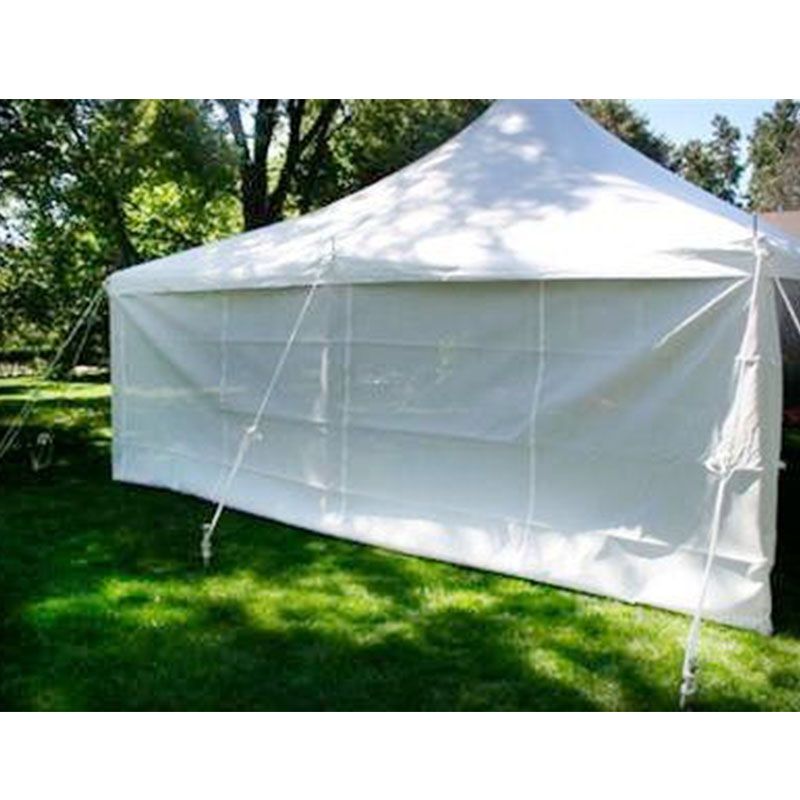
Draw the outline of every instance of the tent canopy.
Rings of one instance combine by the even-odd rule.
[[[158,260],[111,277],[117,293],[277,287],[321,283],[358,283],[406,281],[737,277],[752,272],[752,217],[693,186],[612,137],[569,101],[500,101],[460,134],[412,165],[315,213]],[[778,274],[800,276],[800,249],[783,233],[765,225],[761,238]],[[335,250],[335,265],[327,264]]]

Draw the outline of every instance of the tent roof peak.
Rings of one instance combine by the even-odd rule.
[[[496,102],[463,131],[421,159],[366,188],[313,213],[153,262],[114,276],[110,287],[118,292],[177,291],[304,285],[319,275],[319,266],[335,245],[338,267],[322,279],[338,282],[442,281],[737,277],[752,271],[751,216],[690,184],[619,141],[567,100],[505,100]],[[777,249],[792,249],[770,230]],[[800,251],[791,255],[800,274]]]

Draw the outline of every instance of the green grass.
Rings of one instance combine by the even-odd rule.
[[[674,709],[687,621],[685,617],[382,551],[316,535],[228,510],[222,520],[212,569],[204,571],[197,556],[200,525],[209,515],[209,505],[194,498],[111,482],[109,472],[108,386],[94,383],[47,384],[24,436],[29,442],[44,424],[55,427],[56,457],[49,470],[32,472],[24,448],[15,449],[0,466],[0,707],[7,709],[410,709],[538,710],[553,709]],[[700,709],[800,709],[800,629],[791,601],[785,601],[783,631],[771,638],[710,624],[703,631]],[[0,380],[0,427],[36,386],[31,380]]]

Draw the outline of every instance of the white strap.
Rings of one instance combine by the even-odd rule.
[[[529,533],[533,522],[536,509],[537,463],[537,426],[546,366],[546,305],[545,282],[541,280],[538,284],[538,311],[537,315],[538,329],[537,343],[538,361],[529,418],[528,457],[528,500],[525,524],[525,532]]]
[[[211,541],[221,516],[228,501],[230,490],[236,475],[253,440],[261,436],[259,429],[261,421],[286,362],[291,349],[311,304],[320,280],[319,275],[308,290],[307,295],[265,390],[261,402],[251,423],[244,431],[234,460],[220,491],[216,508],[211,520],[202,526],[201,553],[204,565],[208,566],[212,553]]]
[[[353,329],[353,286],[348,284],[345,289],[345,327],[343,369],[343,389],[341,423],[341,434],[339,476],[339,514],[342,519],[346,516],[349,478],[349,431],[351,396],[352,343]]]

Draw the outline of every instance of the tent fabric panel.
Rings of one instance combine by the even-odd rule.
[[[693,611],[708,543],[709,516],[719,476],[708,468],[739,388],[738,358],[747,327],[751,280],[598,281],[320,286],[314,298],[264,418],[263,439],[253,444],[231,488],[230,505],[324,533],[667,608]],[[273,371],[281,344],[307,294],[301,287],[278,290],[116,297],[112,305],[114,384],[115,479],[168,487],[214,500]],[[745,400],[760,432],[746,443],[759,458],[732,477],[707,610],[716,619],[762,630],[769,629],[769,574],[774,548],[775,487],[780,433],[780,369],[774,299],[767,293],[751,343],[762,356]]]

